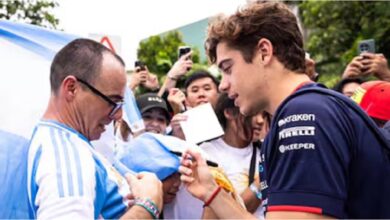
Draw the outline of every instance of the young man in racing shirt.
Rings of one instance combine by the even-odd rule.
[[[390,176],[389,147],[372,120],[368,118],[360,108],[350,100],[311,81],[305,73],[305,53],[303,49],[303,40],[294,14],[282,3],[262,3],[254,2],[230,16],[217,19],[209,27],[206,46],[210,61],[217,64],[224,74],[218,89],[229,94],[244,115],[253,115],[264,110],[273,116],[270,131],[261,150],[262,164],[260,170],[261,188],[263,203],[266,207],[266,218],[390,218],[390,210],[387,206],[390,194]],[[239,209],[235,203],[213,182],[204,161],[195,149],[189,149],[180,168],[181,178],[190,192],[212,209],[219,218],[255,218],[248,213]]]

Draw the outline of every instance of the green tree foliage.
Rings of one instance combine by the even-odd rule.
[[[0,0],[0,19],[3,19],[15,21],[21,21],[23,22],[41,26],[55,29],[59,23],[59,21],[54,15],[50,13],[50,10],[58,6],[58,3],[49,1],[29,0],[5,0],[7,1]]]
[[[144,62],[147,66],[150,72],[156,73],[161,81],[161,79],[167,73],[178,58],[178,50],[179,46],[187,45],[183,42],[181,33],[177,31],[172,31],[162,36],[158,36],[160,35],[149,37],[148,39],[141,42],[140,43],[137,53],[138,59]],[[200,58],[199,53],[199,49],[192,47],[192,61],[195,63],[199,63]]]
[[[304,28],[308,29],[309,37],[306,43],[306,49],[317,62],[317,71],[322,74],[335,74],[340,75],[346,66],[357,53],[357,46],[359,41],[365,39],[375,39],[376,47],[376,51],[383,54],[390,59],[390,2],[384,1],[311,1],[303,1],[298,3],[300,14]]]

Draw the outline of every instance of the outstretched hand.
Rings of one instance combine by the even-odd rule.
[[[176,88],[173,88],[169,90],[168,101],[172,108],[175,114],[182,112],[185,108],[183,103],[184,103],[186,98],[185,95],[180,89]]]
[[[144,67],[146,68],[142,70],[141,67],[136,67],[134,72],[130,75],[130,88],[133,90],[137,88],[140,85],[146,82],[149,76],[149,72],[147,66]]]
[[[168,73],[168,77],[175,79],[179,79],[179,78],[187,73],[192,67],[193,63],[191,59],[187,59],[192,55],[192,51],[180,57],[174,64]]]
[[[157,75],[152,73],[149,73],[149,74],[146,80],[143,84],[145,88],[147,88],[151,90],[157,90],[160,86]]]
[[[181,174],[181,180],[184,184],[189,192],[195,197],[203,201],[210,197],[210,194],[218,187],[209,169],[205,159],[201,155],[198,149],[192,148],[188,148],[183,155],[179,169],[179,171]]]
[[[171,120],[170,125],[172,129],[172,135],[183,140],[185,140],[185,136],[180,124],[180,122],[185,121],[187,120],[188,116],[181,113],[178,113],[174,115]]]

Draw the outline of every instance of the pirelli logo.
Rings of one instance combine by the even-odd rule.
[[[280,140],[291,137],[298,136],[314,136],[315,134],[315,127],[311,126],[300,126],[298,127],[294,127],[283,129],[283,130],[279,132],[279,140]]]

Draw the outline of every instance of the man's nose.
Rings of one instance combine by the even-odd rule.
[[[206,96],[205,94],[205,90],[200,90],[198,93],[198,98],[202,98]]]
[[[228,92],[228,89],[229,85],[226,79],[227,78],[223,76],[220,83],[218,88],[221,93],[226,92]]]
[[[152,119],[150,122],[150,124],[154,127],[158,127],[160,123],[159,122],[157,119]]]

